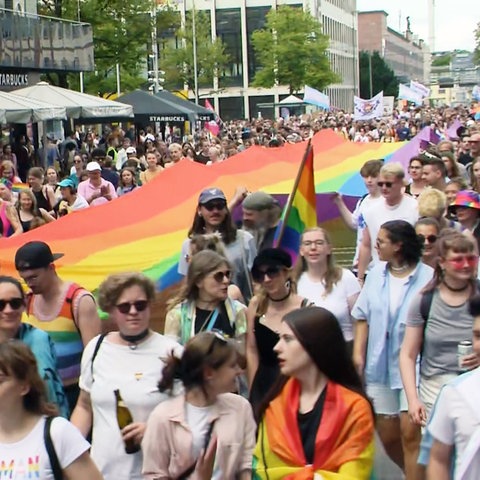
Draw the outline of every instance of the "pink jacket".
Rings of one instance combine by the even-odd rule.
[[[185,395],[179,396],[160,403],[152,412],[147,422],[146,430],[142,444],[143,458],[143,475],[145,479],[158,480],[175,479],[194,463],[195,459],[192,455],[192,434],[185,419]],[[218,396],[209,422],[216,419],[213,435],[218,439],[216,460],[224,475],[224,480],[234,480],[242,471],[251,470],[253,450],[255,446],[255,434],[256,426],[250,404],[243,397],[228,393]],[[195,480],[195,473],[190,478]]]

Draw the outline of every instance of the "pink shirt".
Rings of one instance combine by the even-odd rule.
[[[142,445],[143,457],[143,472],[144,479],[170,479],[179,477],[184,471],[194,463],[195,459],[192,454],[192,434],[185,418],[185,396],[182,394],[169,400],[160,403],[153,411],[149,417]],[[250,404],[246,399],[238,395],[228,393],[219,395],[213,405],[209,421],[216,419],[213,435],[217,438],[216,462],[220,466],[224,479],[233,479],[243,471],[251,471],[253,450],[255,446],[255,436],[256,426]],[[194,472],[190,478],[194,480],[196,477]]]
[[[101,178],[101,185],[98,187],[94,187],[91,183],[89,179],[79,183],[77,190],[78,194],[84,198],[88,201],[95,193],[99,193],[102,186],[108,187],[108,192],[111,196],[112,199],[117,198],[117,194],[114,187],[112,183],[108,181]],[[95,206],[103,204],[109,201],[103,197],[99,197],[90,202],[90,206]]]

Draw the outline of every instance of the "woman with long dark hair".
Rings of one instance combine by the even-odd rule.
[[[259,421],[257,444],[254,453],[254,468],[255,478],[274,480],[289,478],[350,478],[358,480],[369,480],[373,467],[374,445],[374,421],[372,408],[367,398],[346,346],[342,331],[335,316],[325,309],[318,306],[305,309],[296,309],[284,316],[279,329],[279,340],[275,347],[282,376],[256,413]]]
[[[401,379],[398,358],[407,320],[410,302],[432,277],[433,269],[421,262],[423,245],[416,233],[414,227],[404,220],[395,220],[384,223],[381,227],[377,239],[376,248],[381,262],[369,272],[364,286],[352,311],[352,316],[356,320],[353,358],[359,374],[365,376],[367,391],[375,406],[377,430],[388,455],[405,472],[407,480],[415,479],[418,472],[416,463],[420,442],[420,429],[409,421],[407,402]]]
[[[27,471],[41,479],[67,478],[71,480],[99,480],[103,478],[89,456],[88,450],[90,446],[77,429],[62,417],[56,417],[57,411],[53,405],[46,403],[45,385],[38,372],[35,358],[28,346],[19,341],[14,340],[0,344],[0,456],[2,464],[8,469],[9,478],[27,478]],[[51,442],[58,461],[58,468],[52,460],[53,455],[47,451],[47,439]]]
[[[142,446],[144,454],[143,475],[145,479],[167,479],[194,478],[198,480],[223,479],[251,480],[252,451],[255,445],[255,421],[248,401],[231,393],[236,387],[236,379],[240,373],[235,344],[216,332],[202,332],[188,341],[181,357],[171,355],[164,368],[159,386],[161,392],[172,392],[175,379],[181,379],[185,392],[157,406],[149,418]],[[192,477],[186,476],[190,470]]]

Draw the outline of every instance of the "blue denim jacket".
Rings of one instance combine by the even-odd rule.
[[[402,296],[396,313],[392,318],[390,311],[389,277],[386,262],[379,262],[368,274],[363,288],[352,310],[352,317],[357,320],[366,320],[369,326],[365,373],[366,384],[380,384],[388,386],[393,389],[403,389],[399,366],[399,355],[404,336],[407,317],[411,301],[414,297],[430,280],[433,274],[433,268],[419,262],[416,269],[412,272],[403,288]]]

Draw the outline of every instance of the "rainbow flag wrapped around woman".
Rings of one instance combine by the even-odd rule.
[[[279,395],[269,405],[259,426],[257,443],[254,451],[253,468],[255,480],[312,480],[316,479],[331,480],[369,480],[372,474],[374,459],[374,421],[372,409],[366,399],[354,392],[333,382],[328,381],[324,406],[319,428],[316,434],[314,460],[313,465],[307,465],[297,419],[300,395],[300,384],[296,379],[289,379]]]

